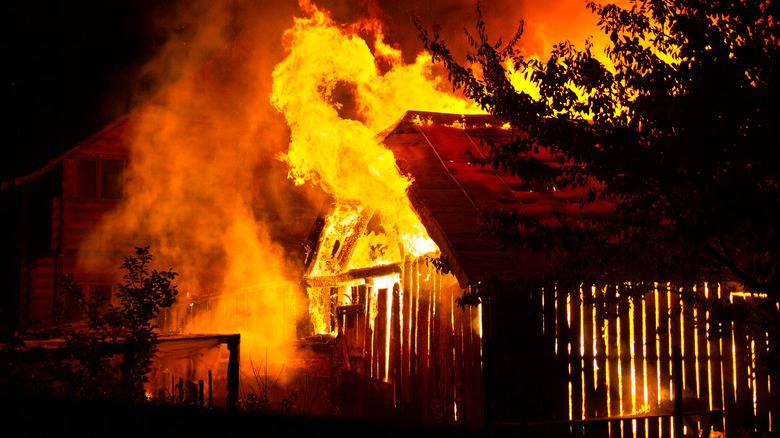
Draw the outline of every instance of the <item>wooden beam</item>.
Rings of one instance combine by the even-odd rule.
[[[337,275],[329,276],[321,276],[309,277],[305,279],[306,286],[311,288],[318,287],[327,287],[341,285],[347,283],[351,283],[363,279],[373,277],[382,277],[394,274],[400,274],[403,272],[402,263],[394,263],[392,264],[352,270]]]

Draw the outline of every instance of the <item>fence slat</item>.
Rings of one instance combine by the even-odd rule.
[[[740,423],[736,409],[736,386],[734,372],[734,357],[733,328],[732,323],[723,323],[727,326],[722,328],[723,337],[721,340],[722,367],[723,379],[723,389],[724,409],[728,414],[725,420],[725,431],[726,436],[736,436],[739,432]],[[729,290],[722,289],[722,299],[729,300],[730,294]]]
[[[756,392],[756,419],[755,426],[757,427],[759,436],[768,432],[769,426],[769,390],[768,386],[769,382],[767,373],[766,362],[767,341],[766,332],[760,332],[755,334],[754,344],[753,348],[756,359],[756,370],[754,383]]]
[[[657,290],[649,292],[644,296],[645,326],[647,381],[648,392],[647,395],[647,403],[651,409],[657,409],[659,400],[658,387],[658,372],[659,368],[658,364],[657,337],[657,324],[656,320],[657,314],[656,302]],[[648,438],[658,438],[660,424],[659,419],[648,419]]]
[[[671,378],[670,333],[670,317],[668,301],[669,299],[669,291],[667,285],[662,285],[658,292],[658,307],[659,323],[657,331],[659,342],[658,360],[661,392],[659,395],[659,402],[670,411],[672,397]],[[661,419],[661,436],[667,437],[671,436],[671,422],[669,417],[665,417]]]
[[[571,371],[571,389],[572,419],[582,419],[583,409],[583,368],[582,353],[581,349],[582,343],[581,335],[582,331],[581,318],[581,308],[582,300],[580,296],[580,290],[577,289],[572,292],[570,299],[570,329],[571,349],[569,366]],[[572,430],[572,436],[576,438],[582,437],[582,427],[576,426]]]
[[[702,397],[698,392],[699,386],[697,382],[698,378],[696,350],[697,346],[696,339],[696,326],[694,316],[694,310],[691,303],[685,302],[683,305],[682,343],[683,355],[684,377],[683,396],[684,410],[702,409],[702,407],[694,405],[696,399]],[[694,422],[695,431],[688,430],[690,426],[686,425],[686,433],[698,433],[699,427],[698,422]]]
[[[621,401],[620,396],[620,378],[618,340],[617,330],[619,325],[616,317],[610,317],[607,323],[608,335],[608,342],[607,349],[609,381],[608,383],[609,399],[609,408],[610,416],[619,416],[621,411],[620,405]],[[613,286],[607,289],[609,303],[609,315],[615,315],[618,309],[615,301],[616,295],[616,291]],[[620,421],[612,421],[610,424],[610,436],[620,436],[621,432]]]
[[[753,401],[752,392],[749,386],[750,366],[750,356],[751,352],[749,342],[745,328],[744,323],[734,323],[734,339],[736,375],[736,407],[734,417],[737,423],[741,425],[746,429],[750,430],[754,427],[753,414]]]
[[[556,371],[553,377],[555,382],[554,393],[563,395],[564,396],[555,398],[556,402],[555,410],[556,414],[555,418],[562,419],[569,419],[568,395],[569,355],[572,334],[569,328],[568,317],[568,294],[556,287],[555,291],[556,299],[556,332],[557,352],[555,366]]]
[[[643,323],[644,309],[642,298],[638,298],[632,301],[633,311],[633,322],[632,320],[634,334],[633,338],[634,346],[634,379],[636,383],[636,388],[634,402],[634,411],[640,411],[646,406],[645,389],[645,373],[646,367],[644,350],[646,339],[644,336],[644,327]],[[636,432],[635,436],[638,438],[645,438],[645,419],[638,419],[636,422]]]
[[[582,310],[584,351],[583,360],[584,377],[583,381],[585,396],[585,418],[592,418],[596,417],[598,408],[597,403],[594,369],[594,361],[595,357],[594,346],[593,306],[590,301],[592,295],[591,288],[588,287],[583,290],[583,303]]]
[[[630,329],[632,321],[630,319],[631,315],[628,309],[622,309],[623,313],[619,317],[618,326],[619,324],[620,362],[621,400],[621,415],[630,415],[633,411],[632,400],[633,394],[631,377],[632,373],[631,364],[631,334]],[[625,435],[630,436],[632,429],[632,420],[624,420],[622,426]]]

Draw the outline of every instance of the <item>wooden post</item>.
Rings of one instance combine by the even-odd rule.
[[[208,370],[208,405],[209,409],[213,408],[213,401],[212,380],[212,370]]]
[[[674,393],[673,397],[674,403],[673,423],[674,437],[682,437],[684,429],[683,418],[683,362],[681,347],[681,331],[680,324],[681,312],[679,312],[679,303],[673,307],[670,319],[671,330],[672,372],[672,376]]]
[[[620,334],[619,336],[620,350],[620,375],[622,392],[621,397],[621,412],[623,416],[633,412],[632,404],[633,400],[631,376],[631,353],[630,349],[631,343],[630,329],[632,321],[630,320],[631,312],[627,309],[620,309],[624,312],[619,317]],[[623,420],[623,432],[632,430],[632,420]]]
[[[596,316],[595,320],[596,326],[596,359],[597,363],[596,380],[596,399],[595,403],[596,407],[595,414],[598,417],[605,417],[609,415],[607,396],[608,391],[607,372],[608,367],[607,360],[607,343],[605,337],[605,320],[600,310],[596,310]],[[603,429],[601,435],[605,435],[609,432]]]
[[[366,317],[365,321],[364,346],[364,365],[363,365],[365,376],[370,377],[374,377],[374,365],[373,360],[374,338],[371,324],[376,322],[371,320],[372,293],[371,288],[367,287],[365,295],[366,299],[365,298],[364,310]]]
[[[413,297],[412,288],[412,281],[411,256],[406,256],[403,266],[403,283],[401,292],[402,300],[402,318],[403,323],[402,334],[401,367],[402,385],[403,396],[399,403],[408,403],[410,400],[410,362],[411,332],[412,301]]]
[[[400,365],[401,355],[401,312],[400,303],[401,291],[399,283],[395,283],[392,290],[391,316],[389,320],[391,324],[390,349],[390,373],[394,383],[395,395],[395,406],[399,414],[403,414],[403,378]]]
[[[421,411],[423,419],[427,421],[429,419],[428,402],[428,362],[429,352],[428,348],[429,334],[430,288],[429,281],[420,282],[419,291],[419,308],[417,314],[417,387],[420,392]],[[418,268],[420,272],[420,279],[427,279],[429,268],[418,261]]]
[[[646,369],[644,349],[645,342],[643,321],[644,309],[643,298],[632,301],[633,309],[633,321],[632,321],[634,333],[634,377],[636,384],[636,390],[634,402],[634,411],[638,411],[643,408],[645,401],[645,395],[644,388],[645,384],[644,377],[644,370]],[[636,438],[645,438],[645,419],[638,419],[636,424]]]
[[[556,334],[557,352],[555,364],[556,370],[554,378],[555,384],[555,395],[554,399],[557,402],[555,407],[556,413],[555,418],[565,420],[569,420],[569,399],[568,395],[569,371],[569,350],[572,335],[568,321],[568,294],[555,286],[555,295],[557,303],[556,308]]]
[[[582,317],[583,345],[584,349],[583,364],[583,382],[585,397],[584,403],[585,407],[585,418],[592,418],[596,417],[597,406],[596,397],[596,391],[594,371],[594,361],[595,357],[594,344],[593,306],[590,302],[591,288],[587,286],[582,290]]]
[[[441,311],[439,315],[439,322],[441,330],[440,358],[443,369],[443,380],[442,385],[445,421],[450,422],[453,420],[454,389],[453,372],[453,329],[452,325],[453,307],[453,286],[450,284],[442,287],[440,297],[441,307]]]
[[[239,388],[239,372],[240,350],[240,335],[236,334],[228,341],[227,346],[229,351],[229,355],[227,375],[227,391],[228,391],[226,403],[228,409],[235,409],[238,400]]]
[[[736,407],[735,412],[731,416],[737,424],[751,432],[755,426],[753,416],[753,400],[751,388],[749,387],[750,371],[750,358],[751,352],[750,345],[745,328],[745,322],[734,322],[734,336],[736,375]]]
[[[388,320],[387,309],[387,302],[388,292],[386,288],[380,288],[377,293],[377,315],[374,327],[374,343],[373,353],[374,359],[373,372],[373,376],[377,379],[381,380],[386,379],[385,370],[385,363],[387,359],[386,354],[386,333]]]
[[[569,367],[571,371],[571,388],[572,420],[582,419],[583,409],[583,366],[581,346],[581,334],[583,330],[581,322],[582,300],[579,286],[570,293],[570,324],[569,337],[571,344],[571,349]],[[572,437],[577,438],[583,436],[583,430],[581,426],[575,426],[572,430]]]
[[[203,408],[204,406],[204,382],[202,379],[198,381],[198,404],[199,408]]]
[[[458,424],[463,424],[465,418],[464,413],[465,403],[463,395],[464,389],[463,385],[464,377],[464,356],[463,339],[462,320],[464,313],[463,308],[453,308],[453,319],[454,317],[453,330],[454,360],[454,370],[453,374],[454,382],[454,403],[457,404],[457,412],[455,412]],[[462,290],[462,294],[467,293],[467,290]]]
[[[610,416],[619,416],[621,411],[620,404],[621,400],[619,391],[620,385],[620,370],[618,366],[619,350],[618,352],[617,318],[611,316],[607,322],[608,328],[608,350],[607,354],[608,358],[609,386],[609,398],[610,404],[609,408]],[[617,311],[617,304],[615,303],[616,291],[614,287],[608,287],[607,293],[611,303],[609,310],[609,315],[615,315]],[[616,437],[621,435],[620,421],[612,421],[610,424],[610,436]]]
[[[659,345],[659,376],[661,388],[661,394],[658,395],[662,402],[664,397],[670,402],[673,398],[673,394],[671,384],[670,327],[671,318],[668,304],[669,292],[667,286],[663,286],[658,292],[658,303],[659,325],[658,329]],[[663,417],[661,420],[661,436],[671,436],[672,431],[671,426],[671,422],[669,417]]]
[[[658,354],[657,347],[656,302],[656,298],[658,293],[657,289],[648,293],[644,296],[645,328],[647,379],[648,392],[647,397],[647,403],[651,409],[656,409],[659,403],[658,384]],[[648,438],[659,438],[659,420],[655,418],[653,419],[648,419]]]

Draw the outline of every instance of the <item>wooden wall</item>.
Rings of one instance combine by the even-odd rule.
[[[606,310],[619,316],[603,320],[588,299],[594,293],[602,293],[609,297],[619,296],[614,288],[599,290],[586,288],[570,294],[547,288],[537,295],[542,327],[543,351],[554,353],[545,362],[550,372],[539,376],[555,394],[550,400],[564,400],[568,403],[552,402],[528,421],[539,434],[582,436],[665,437],[674,436],[674,398],[682,399],[682,412],[723,411],[723,418],[715,417],[714,429],[735,437],[743,432],[768,433],[780,410],[780,394],[777,377],[769,377],[760,371],[767,344],[766,336],[750,337],[743,324],[733,324],[729,327],[710,327],[707,322],[707,311],[702,303],[681,302],[679,293],[662,285],[641,299],[623,303],[625,307],[618,313],[618,300],[613,300]],[[710,288],[703,285],[697,291],[701,300],[722,299],[743,300],[716,286]],[[687,436],[705,426],[708,417],[701,414],[689,416],[684,432]],[[598,421],[576,421],[625,416],[640,417],[626,420]],[[722,337],[707,336],[719,330],[726,334]],[[674,387],[678,378],[681,386]]]
[[[443,423],[456,422],[467,427],[481,427],[483,423],[481,343],[478,308],[458,308],[453,301],[463,293],[452,276],[438,274],[421,259],[406,259],[398,282],[391,287],[381,287],[373,294],[371,284],[352,287],[353,305],[340,307],[339,337],[344,340],[349,356],[350,371],[393,384],[395,413],[402,418],[429,423]],[[372,299],[377,300],[373,328],[365,315],[370,313]]]

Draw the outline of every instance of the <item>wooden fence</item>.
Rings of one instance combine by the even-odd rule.
[[[709,427],[728,436],[740,436],[744,432],[760,434],[771,431],[780,411],[780,396],[778,376],[769,376],[761,369],[762,358],[767,349],[766,334],[751,336],[744,325],[731,323],[729,327],[709,327],[705,306],[680,301],[680,294],[672,289],[660,286],[642,298],[629,302],[627,311],[617,313],[617,299],[606,310],[618,316],[604,320],[587,298],[598,292],[609,297],[617,297],[615,288],[580,290],[569,294],[547,288],[530,299],[540,307],[544,349],[555,352],[550,368],[567,377],[559,379],[553,377],[554,399],[568,400],[568,406],[561,404],[549,406],[548,421],[541,420],[531,425],[541,434],[546,431],[555,436],[670,437],[684,429],[685,436],[699,435],[699,431]],[[703,300],[718,299],[743,300],[744,296],[732,296],[725,289],[703,285],[697,292]],[[682,425],[674,425],[675,400],[683,403],[675,408],[684,412]],[[718,331],[723,332],[722,338],[707,335]]]
[[[369,277],[363,285],[353,286],[342,292],[349,294],[352,305],[339,307],[339,331],[349,353],[350,369],[367,377],[393,384],[394,404],[397,414],[405,418],[431,423],[455,421],[470,428],[483,425],[482,398],[482,370],[479,308],[458,308],[454,303],[455,298],[460,296],[461,290],[452,276],[438,274],[421,259],[407,259],[392,287],[377,287]],[[370,315],[372,306],[377,309],[373,324],[364,315]],[[330,296],[337,296],[342,289],[335,287]]]

